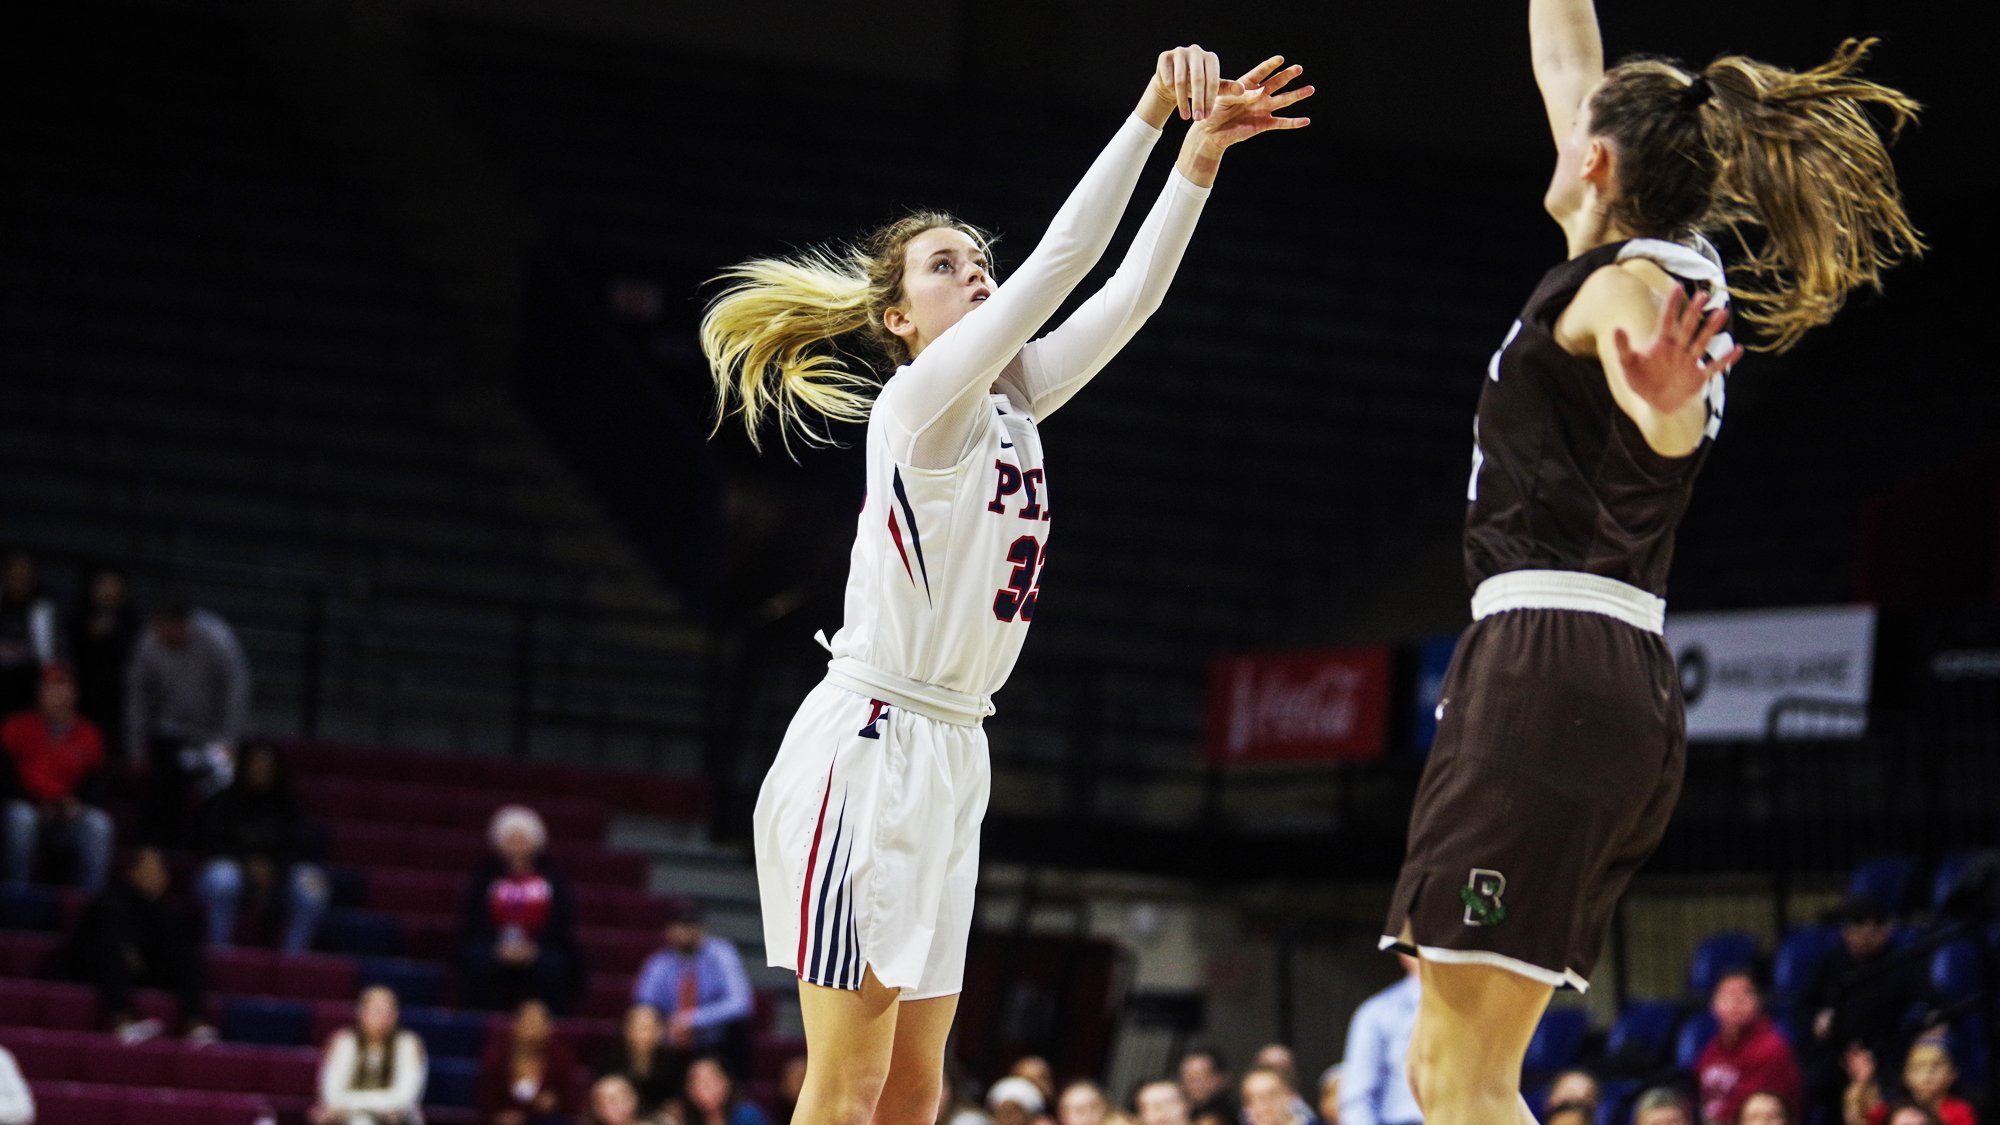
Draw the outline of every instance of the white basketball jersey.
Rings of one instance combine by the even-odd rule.
[[[1049,491],[1037,427],[1032,417],[1002,394],[990,394],[985,425],[976,428],[968,453],[951,469],[923,469],[897,463],[891,453],[879,403],[866,431],[867,493],[851,557],[843,625],[831,642],[832,652],[908,678],[972,695],[988,695],[1004,684],[1016,660],[1033,614],[1050,525]]]

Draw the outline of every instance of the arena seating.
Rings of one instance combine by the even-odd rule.
[[[0,892],[0,1042],[15,1052],[44,1106],[44,1120],[92,1125],[166,1121],[205,1125],[248,1125],[265,1107],[294,1122],[311,1096],[317,1046],[352,1018],[352,1001],[362,984],[386,983],[404,1000],[406,1025],[424,1039],[432,1059],[428,1119],[447,1124],[468,1121],[478,1058],[502,1016],[454,1009],[458,910],[465,874],[486,855],[485,824],[497,804],[529,794],[551,830],[550,853],[577,885],[580,942],[591,974],[577,1014],[558,1025],[583,1060],[593,1058],[613,1040],[639,964],[656,946],[674,897],[648,893],[648,858],[603,845],[614,807],[702,809],[700,787],[660,777],[606,802],[601,795],[621,774],[532,763],[492,762],[482,771],[440,769],[434,755],[298,742],[289,746],[301,799],[325,831],[336,899],[315,953],[292,956],[250,946],[208,949],[209,1010],[202,1015],[220,1029],[224,1043],[200,1048],[175,1039],[122,1048],[106,1031],[94,992],[83,985],[46,979],[63,930],[82,912],[80,892],[34,886]],[[783,1060],[801,1045],[773,1034],[774,998],[758,995],[752,1094],[768,1096]],[[173,1022],[181,1016],[171,997],[142,990],[139,1012]],[[173,863],[183,886],[194,859],[177,855]]]

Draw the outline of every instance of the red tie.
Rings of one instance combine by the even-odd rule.
[[[683,969],[678,986],[676,1000],[676,1013],[690,1013],[698,1006],[698,985],[694,961],[691,957]],[[684,1049],[693,1046],[693,1030],[691,1026],[675,1033],[673,1037],[674,1046]]]

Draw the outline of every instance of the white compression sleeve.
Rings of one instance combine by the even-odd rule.
[[[1210,190],[1194,184],[1175,171],[1136,236],[1118,270],[1105,286],[1051,333],[1028,344],[1008,374],[1040,420],[1047,418],[1108,363],[1159,307],[1182,259]]]
[[[891,447],[897,459],[924,467],[948,467],[959,459],[974,422],[983,415],[982,396],[1030,338],[1057,309],[1099,259],[1113,234],[1159,131],[1129,116],[1058,212],[1045,235],[1025,261],[980,307],[974,309],[887,381],[876,407],[892,422]]]

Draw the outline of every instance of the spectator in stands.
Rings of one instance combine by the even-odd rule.
[[[1636,1103],[1633,1118],[1633,1125],[1695,1125],[1688,1101],[1680,1091],[1666,1086],[1649,1088],[1641,1094]]]
[[[186,820],[191,795],[199,790],[212,791],[227,782],[236,743],[247,727],[251,694],[250,669],[234,632],[222,617],[173,597],[154,615],[149,630],[136,647],[126,675],[126,747],[133,764],[147,773],[142,837],[159,846],[180,845],[188,834]]]
[[[1220,1052],[1214,1048],[1202,1047],[1185,1053],[1179,1061],[1178,1073],[1193,1125],[1238,1125],[1240,1107],[1233,1093],[1233,1085],[1227,1064]]]
[[[1846,1081],[1846,1055],[1855,1043],[1890,1065],[1904,1053],[1903,1019],[1907,1012],[1931,999],[1926,958],[1895,959],[1892,955],[1893,924],[1888,910],[1873,898],[1854,895],[1841,904],[1841,943],[1825,957],[1795,1009],[1798,1025],[1810,1029],[1810,1038],[1803,1052],[1807,1090],[1814,1104],[1832,1109],[1839,1104]]]
[[[1903,1102],[1886,1111],[1885,1125],[1947,1125],[1944,1119],[1931,1110],[1912,1102]]]
[[[662,1042],[662,1023],[658,1009],[649,1004],[634,1004],[629,1007],[624,1018],[621,1038],[596,1070],[601,1075],[619,1075],[626,1079],[637,1097],[640,1116],[650,1116],[659,1112],[667,1102],[680,1096],[686,1060],[678,1066]]]
[[[584,973],[575,941],[575,898],[569,882],[543,855],[548,833],[539,815],[523,805],[508,805],[494,812],[487,834],[494,854],[471,876],[462,910],[461,996],[467,1007],[492,1010],[517,1004],[524,996],[539,999],[552,1013],[566,1014]]]
[[[1417,959],[1399,954],[1405,979],[1367,999],[1353,1014],[1347,1036],[1340,1099],[1342,1125],[1404,1125],[1422,1121],[1422,1114],[1411,1092],[1407,1075],[1407,1054],[1421,996]]]
[[[1596,1078],[1590,1071],[1579,1068],[1573,1068],[1559,1073],[1553,1081],[1544,1100],[1544,1112],[1552,1112],[1560,1106],[1581,1106],[1593,1114],[1601,1098],[1601,1088]]]
[[[30,1090],[25,1081],[14,1057],[6,1047],[0,1045],[0,1125],[31,1125],[35,1121],[36,1107]]]
[[[1029,1125],[1043,1113],[1046,1104],[1038,1087],[1029,1079],[1010,1074],[994,1083],[987,1095],[987,1106],[996,1125]]]
[[[962,1065],[955,1055],[947,1054],[944,1062],[942,1080],[940,1084],[939,1105],[934,1125],[993,1125],[992,1119],[987,1115],[969,1091],[969,1084]]]
[[[35,561],[26,551],[10,551],[0,569],[0,716],[34,707],[41,668],[59,659],[56,604],[42,590]]]
[[[1304,1120],[1315,1120],[1314,1108],[1307,1104],[1300,1094],[1296,1060],[1290,1047],[1282,1043],[1272,1042],[1260,1048],[1253,1059],[1253,1065],[1275,1071],[1294,1092],[1294,1116]]]
[[[138,848],[123,879],[111,885],[88,906],[63,955],[70,977],[95,986],[121,1040],[138,1043],[165,1030],[157,1019],[136,1019],[132,1006],[132,993],[138,986],[165,989],[177,996],[189,1038],[198,1042],[213,1041],[216,1032],[205,1021],[205,970],[200,949],[184,917],[166,897],[170,876],[162,853],[153,847]]]
[[[423,1045],[416,1034],[400,1027],[399,1003],[393,991],[384,985],[365,987],[357,1001],[354,1026],[338,1030],[328,1042],[319,1072],[319,1098],[306,1116],[311,1125],[419,1125],[428,1065]]]
[[[1770,1091],[1758,1091],[1745,1099],[1731,1125],[1788,1125],[1790,1120],[1783,1099]]]
[[[756,1103],[742,1097],[735,1082],[719,1057],[710,1053],[696,1058],[688,1067],[685,1083],[684,1101],[686,1108],[685,1125],[769,1125],[768,1119]]]
[[[206,912],[208,942],[221,946],[232,945],[239,905],[262,911],[282,904],[287,920],[280,948],[289,953],[309,950],[332,891],[327,874],[316,865],[300,861],[305,822],[281,755],[270,743],[256,742],[243,750],[232,784],[209,798],[202,808],[200,842],[206,860],[197,883]]]
[[[81,887],[94,895],[104,889],[112,854],[114,827],[110,816],[98,807],[106,751],[97,725],[78,713],[75,678],[64,664],[50,663],[42,670],[37,709],[10,716],[0,728],[0,745],[15,784],[7,802],[7,883],[19,886],[31,880],[43,837],[52,835],[75,854]]]
[[[782,1065],[779,1082],[779,1100],[774,1108],[773,1125],[791,1125],[803,1089],[808,1062],[804,1055],[792,1055]],[[949,1119],[942,1117],[942,1111],[957,1107],[950,1088],[941,1092],[941,1117],[937,1125],[949,1125]],[[952,1086],[951,1077],[947,1071],[945,1087]]]
[[[626,1076],[617,1072],[600,1076],[592,1086],[589,1094],[588,1125],[646,1125],[657,1118],[642,1111],[640,1096]]]
[[[1541,1120],[1542,1125],[1593,1125],[1594,1115],[1583,1106],[1574,1104],[1564,1104],[1549,1110]]]
[[[1712,993],[1711,1011],[1717,1022],[1717,1032],[1698,1057],[1695,1070],[1700,1090],[1703,1125],[1728,1125],[1748,1095],[1760,1091],[1776,1093],[1785,1103],[1789,1114],[1796,1116],[1802,1101],[1801,1078],[1789,1045],[1763,1011],[1758,986],[1748,969],[1725,971]]]
[[[691,903],[680,906],[665,927],[663,948],[648,958],[635,982],[633,1001],[654,1006],[665,1020],[663,1043],[685,1064],[697,1052],[721,1054],[735,1073],[747,1072],[752,994],[738,950],[730,940],[707,933],[699,912]]]
[[[1340,1125],[1339,1096],[1344,1066],[1337,1063],[1324,1070],[1320,1076],[1316,1110],[1323,1125]]]
[[[1056,1103],[1056,1125],[1103,1125],[1109,1110],[1109,1105],[1101,1089],[1094,1083],[1084,1080],[1079,1080],[1072,1083],[1063,1090]]]
[[[1157,1080],[1143,1085],[1135,1092],[1134,1101],[1140,1125],[1191,1125],[1190,1111],[1183,1085],[1167,1080]]]
[[[1055,1080],[1052,1068],[1044,1057],[1030,1054],[1017,1059],[1009,1071],[1010,1075],[1024,1078],[1033,1083],[1042,1095],[1045,1105],[1053,1104],[1056,1096]]]
[[[86,598],[72,618],[69,637],[70,658],[77,674],[80,711],[98,725],[100,730],[119,737],[125,732],[124,699],[126,669],[139,639],[141,624],[123,571],[107,566],[94,569],[86,576]]]
[[[479,1072],[477,1103],[484,1125],[568,1125],[575,1112],[571,1090],[577,1063],[568,1048],[555,1034],[549,1008],[539,999],[521,1001],[506,1032],[490,1039]]]
[[[1243,1125],[1315,1125],[1315,1118],[1303,1106],[1292,1083],[1280,1072],[1270,1067],[1257,1066],[1247,1070],[1240,1083]]]
[[[1951,1094],[1959,1076],[1945,1040],[1935,1033],[1919,1039],[1908,1050],[1903,1069],[1903,1086],[1909,1102],[1933,1114],[1946,1125],[1977,1125],[1977,1116],[1970,1103]],[[1873,1054],[1858,1046],[1849,1052],[1850,1085],[1843,1100],[1842,1118],[1845,1125],[1884,1125],[1891,1115],[1890,1107],[1884,1103],[1877,1080]]]

